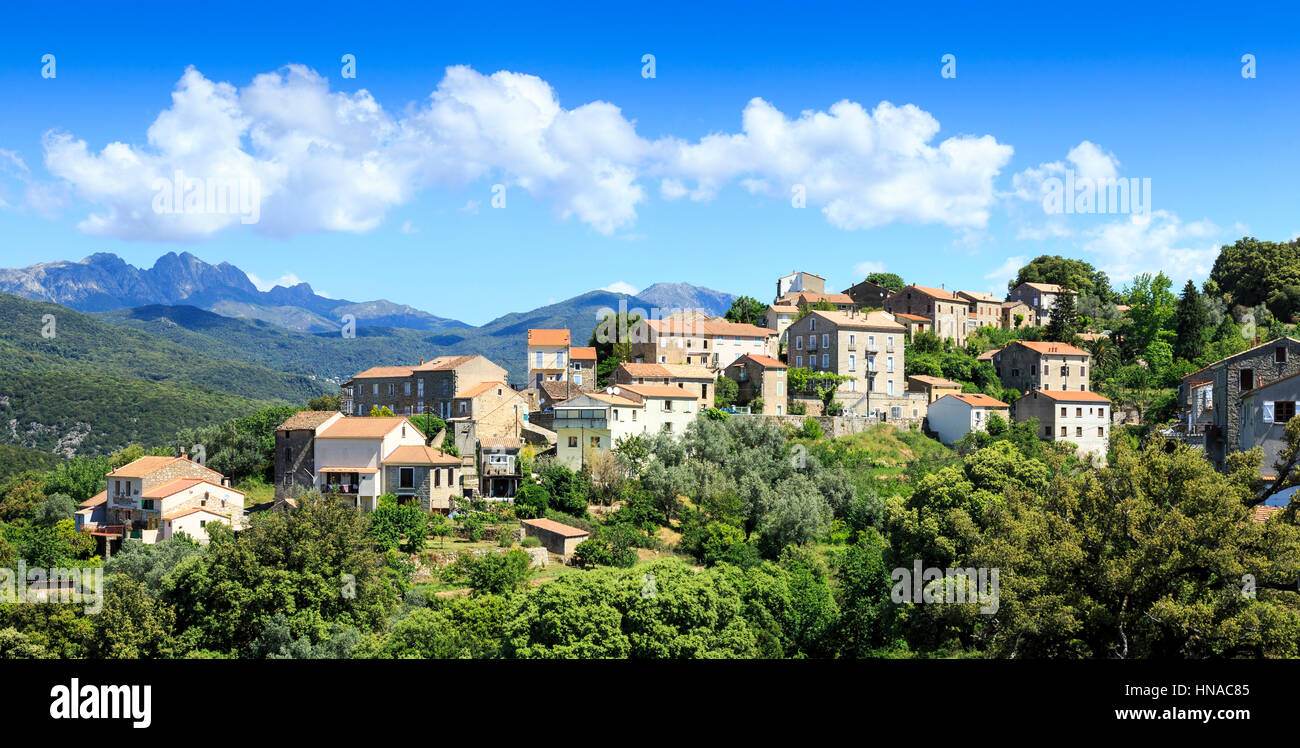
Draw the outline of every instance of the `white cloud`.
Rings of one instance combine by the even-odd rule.
[[[419,233],[420,229],[412,224],[410,220],[403,222],[403,223],[400,229],[401,233],[406,234],[412,234]]]
[[[250,281],[260,291],[266,292],[277,286],[282,286],[288,288],[303,282],[295,273],[287,273],[273,280],[265,280],[250,272],[245,272]]]
[[[859,103],[842,99],[827,111],[804,111],[794,120],[760,98],[753,98],[743,110],[741,134],[712,134],[693,144],[669,138],[656,144],[666,178],[660,191],[667,197],[680,197],[687,190],[682,180],[691,179],[697,186],[689,193],[693,200],[710,200],[725,183],[738,179],[746,190],[788,200],[802,186],[809,205],[820,205],[831,224],[843,229],[871,228],[894,222],[935,223],[957,227],[983,227],[995,198],[993,180],[1012,155],[1012,148],[990,137],[956,136],[931,145],[941,126],[933,116],[913,105],[897,106],[885,101],[869,112]]]
[[[388,112],[366,91],[331,91],[325,78],[303,65],[258,75],[242,89],[188,68],[173,89],[171,106],[159,114],[140,143],[111,142],[96,151],[70,133],[50,132],[44,137],[45,167],[93,207],[79,226],[86,233],[131,239],[180,240],[207,237],[242,223],[237,213],[154,212],[155,183],[182,171],[187,177],[243,179],[260,186],[260,214],[253,230],[280,237],[320,231],[367,232],[382,223],[389,211],[428,187],[458,187],[491,178],[550,204],[562,219],[573,218],[608,236],[634,223],[647,193],[638,180],[658,177],[662,198],[706,200],[732,180],[751,193],[789,198],[792,185],[804,185],[809,205],[820,206],[832,225],[850,230],[896,222],[935,223],[964,228],[985,226],[994,197],[993,181],[1013,151],[990,136],[954,136],[935,143],[940,123],[920,108],[881,102],[873,111],[848,100],[791,118],[757,97],[744,108],[740,134],[712,134],[694,143],[668,137],[652,142],[641,137],[616,105],[598,100],[566,110],[552,87],[539,77],[506,71],[485,75],[464,66],[450,67],[427,100],[397,113]],[[471,199],[463,210],[474,213],[479,203]]]
[[[983,278],[990,282],[988,292],[1003,298],[1007,292],[1007,284],[1016,277],[1019,269],[1025,265],[1027,260],[1025,256],[1010,256],[1003,263],[989,272],[984,274]]]
[[[886,272],[886,267],[885,263],[878,261],[864,261],[855,264],[852,269],[853,277],[860,280],[873,273],[882,272]]]
[[[1115,282],[1126,281],[1143,272],[1156,273],[1162,271],[1178,280],[1185,277],[1206,277],[1210,271],[1220,249],[1222,230],[1208,219],[1184,224],[1174,213],[1154,210],[1150,216],[1129,216],[1089,231],[1081,248],[1098,256],[1095,264]]]
[[[615,293],[620,293],[634,296],[638,293],[639,289],[632,285],[623,281],[618,281],[601,288],[600,290]]]

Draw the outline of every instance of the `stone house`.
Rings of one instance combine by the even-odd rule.
[[[633,385],[656,384],[676,386],[694,394],[698,399],[698,411],[714,407],[715,399],[716,379],[712,371],[702,366],[681,364],[668,364],[623,362],[619,364],[612,374],[612,383],[616,385]]]
[[[442,356],[412,367],[374,367],[356,375],[342,386],[342,413],[352,416],[367,416],[374,406],[388,407],[394,415],[434,414],[444,419],[451,418],[456,393],[482,382],[503,382],[507,380],[507,371],[482,355],[467,356]]]
[[[1056,284],[1026,282],[1017,286],[1008,294],[1007,301],[1014,302],[1022,302],[1032,310],[1034,318],[1038,325],[1045,326],[1050,323],[1051,311],[1060,295],[1068,293],[1077,297],[1077,292]]]
[[[778,299],[775,305],[792,306],[801,311],[818,306],[831,306],[833,311],[854,311],[857,307],[852,297],[844,293],[832,294],[807,292],[805,291]]]
[[[547,550],[561,556],[570,556],[579,544],[589,538],[589,532],[548,519],[524,519],[521,523],[525,537],[537,537]]]
[[[751,405],[756,397],[762,399],[762,408],[752,412],[764,415],[785,415],[787,410],[786,374],[788,366],[773,357],[747,354],[739,358],[724,370],[724,376],[736,382],[738,387],[737,405]]]
[[[965,300],[969,303],[968,323],[975,328],[989,327],[998,328],[1002,327],[1002,313],[1001,309],[1003,300],[991,294],[975,291],[959,291],[954,295]]]
[[[928,375],[915,375],[907,377],[907,386],[909,391],[923,393],[926,397],[927,404],[932,404],[945,395],[961,393],[963,385],[958,382],[940,377],[936,377]]]
[[[144,456],[107,473],[103,526],[120,527],[122,532],[150,544],[180,532],[205,527],[208,521],[216,521],[240,530],[244,525],[244,494],[231,488],[227,479],[217,472],[182,457]],[[206,511],[205,517],[183,522],[191,508]],[[202,532],[195,540],[206,542],[207,534]]]
[[[335,420],[314,436],[314,486],[326,494],[331,494],[361,509],[373,511],[380,496],[391,493],[405,500],[418,500],[430,510],[443,510],[447,502],[446,497],[460,496],[462,460],[426,446],[424,434],[404,417],[347,417]],[[428,489],[421,488],[423,480],[430,480]]]
[[[517,438],[484,438],[479,440],[479,466],[480,494],[487,499],[514,497],[523,478],[521,470],[520,460],[522,449],[522,440]]]
[[[718,372],[743,354],[776,355],[778,332],[768,328],[716,319],[705,320],[678,318],[674,319],[652,319],[645,322],[645,340],[635,341],[631,345],[634,363],[683,364],[701,366]]]
[[[933,331],[939,338],[952,340],[957,345],[964,346],[968,332],[968,320],[972,307],[968,300],[943,289],[920,286],[913,284],[892,295],[884,302],[885,311],[895,314],[907,314],[925,317],[931,321]]]
[[[1014,330],[1023,327],[1032,327],[1037,326],[1037,317],[1032,307],[1021,301],[1014,300],[1004,302],[1000,305],[1001,327],[1008,330]]]
[[[1220,471],[1224,468],[1227,455],[1241,448],[1241,399],[1243,395],[1265,384],[1300,372],[1300,341],[1289,337],[1281,337],[1256,346],[1213,363],[1184,377],[1178,392],[1179,420],[1184,423],[1195,419],[1203,436],[1206,456]],[[1200,393],[1198,409],[1198,399],[1193,397],[1194,392]]]
[[[829,372],[846,377],[833,397],[848,409],[860,414],[887,412],[891,406],[904,406],[907,400],[904,383],[905,327],[885,312],[843,312],[813,311],[790,327],[789,334],[791,343],[787,359],[796,368],[807,368],[815,372]]]
[[[990,359],[1003,387],[1013,388],[1023,393],[1036,389],[1089,391],[1090,352],[1065,343],[1030,341],[1013,341],[1001,349],[993,353]]]
[[[1100,464],[1105,465],[1111,425],[1110,412],[1111,401],[1096,392],[1037,389],[1023,395],[1015,401],[1014,416],[1016,423],[1038,418],[1041,439],[1049,440],[1076,444],[1078,456],[1095,458]]]
[[[279,425],[275,432],[274,463],[274,497],[277,501],[290,498],[315,486],[314,442],[316,434],[344,415],[335,411],[299,411]]]
[[[597,375],[597,353],[595,347],[571,347],[569,350],[570,370],[569,378],[579,385],[595,386]]]
[[[892,290],[869,281],[863,281],[843,291],[843,293],[849,296],[857,307],[869,309],[883,309],[885,300],[892,294]]]
[[[396,447],[382,459],[383,477],[383,492],[394,494],[400,502],[415,501],[427,512],[446,514],[452,510],[454,499],[461,496],[461,479],[462,459],[425,445],[404,444]]]
[[[467,419],[474,422],[477,438],[518,437],[529,410],[527,399],[511,388],[503,381],[474,383],[454,395],[451,419]]]

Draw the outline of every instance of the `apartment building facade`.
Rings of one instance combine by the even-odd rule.
[[[680,435],[698,415],[694,395],[679,388],[666,385],[616,385],[599,392],[587,392],[557,404],[554,409],[554,429],[557,436],[557,461],[573,470],[580,470],[593,452],[611,450],[621,438],[637,434],[665,432]]]
[[[1007,301],[1022,302],[1031,309],[1038,325],[1045,326],[1050,323],[1052,309],[1056,303],[1058,297],[1063,294],[1071,294],[1077,297],[1077,292],[1056,284],[1026,282],[1018,285],[1007,295]]]
[[[1002,308],[1003,300],[988,293],[972,291],[959,291],[954,295],[967,301],[970,309],[968,316],[969,325],[975,328],[981,328],[985,327],[1002,328]]]
[[[1038,389],[1063,390],[1086,392],[1090,390],[1089,377],[1091,354],[1086,350],[1064,343],[1029,341],[1013,341],[989,357],[1002,386],[1013,388],[1023,393]]]
[[[440,356],[412,367],[398,366],[374,367],[356,375],[342,386],[341,411],[350,416],[367,416],[374,407],[387,407],[395,415],[412,415],[430,413],[445,419],[454,417],[456,393],[483,382],[506,382],[507,370],[480,355]]]
[[[715,402],[716,378],[712,371],[702,366],[681,364],[667,364],[622,362],[612,373],[612,383],[616,385],[636,385],[657,384],[678,387],[695,395],[698,399],[697,410],[704,410],[713,407]]]
[[[815,372],[828,372],[847,377],[833,397],[847,407],[857,410],[861,406],[872,412],[907,402],[904,374],[905,327],[883,312],[868,313],[813,311],[790,327],[790,346],[786,360],[794,367],[807,368]]]
[[[920,286],[913,284],[887,298],[884,305],[885,311],[895,314],[906,314],[928,318],[931,322],[933,332],[942,339],[952,340],[956,345],[965,345],[968,333],[968,319],[971,312],[971,306],[968,300],[943,289]]]
[[[1038,389],[1023,395],[1015,401],[1014,416],[1017,423],[1034,418],[1038,419],[1040,437],[1048,441],[1067,442],[1076,445],[1078,455],[1105,465],[1111,426],[1111,400],[1094,392]]]
[[[530,387],[539,387],[543,381],[564,381],[568,375],[569,365],[570,331],[566,329],[527,329],[527,380]]]
[[[724,375],[737,383],[737,404],[751,407],[751,413],[766,415],[786,415],[788,395],[786,390],[788,365],[772,357],[748,354],[740,357],[724,370]],[[761,408],[754,408],[756,398],[761,398]]]
[[[645,322],[647,340],[632,343],[633,361],[639,363],[682,364],[700,366],[715,372],[725,368],[740,356],[745,354],[776,355],[777,331],[744,323],[734,323],[719,319],[703,320],[679,319],[649,320]]]

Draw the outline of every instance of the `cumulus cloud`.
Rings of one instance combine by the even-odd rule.
[[[897,106],[883,101],[871,112],[856,102],[842,100],[825,111],[805,111],[796,118],[789,117],[764,100],[756,97],[744,108],[741,133],[708,135],[695,144],[669,139],[658,143],[665,178],[660,191],[668,198],[688,195],[695,200],[711,200],[723,185],[737,179],[747,191],[789,199],[801,191],[810,205],[820,206],[830,223],[842,229],[870,228],[894,222],[934,223],[957,227],[983,227],[995,198],[992,181],[1012,156],[1012,148],[990,137],[954,136],[932,145],[940,127],[935,117],[913,105]],[[686,187],[686,180],[694,181],[694,189]]]
[[[1154,211],[1148,216],[1135,215],[1103,225],[1087,232],[1081,248],[1097,256],[1097,264],[1114,282],[1126,281],[1141,273],[1175,272],[1181,276],[1207,277],[1221,247],[1222,229],[1208,220],[1186,223],[1169,211]]]
[[[1008,282],[1015,279],[1021,267],[1025,265],[1027,261],[1026,256],[1010,256],[1001,265],[984,274],[983,278],[989,282],[989,292],[1001,297],[1006,294]]]
[[[791,118],[760,98],[750,101],[741,115],[741,133],[714,133],[694,142],[671,137],[647,141],[617,106],[600,100],[565,109],[551,85],[536,76],[506,71],[486,75],[464,66],[450,67],[428,98],[397,113],[385,110],[368,91],[332,92],[326,79],[304,65],[258,75],[244,88],[210,80],[191,66],[173,89],[171,106],[158,115],[141,143],[111,142],[96,150],[72,133],[51,131],[44,138],[45,167],[93,207],[79,225],[85,233],[131,239],[178,240],[202,238],[245,223],[265,235],[288,236],[318,231],[367,232],[383,222],[388,212],[428,187],[459,187],[489,179],[551,205],[560,218],[577,220],[608,236],[632,225],[647,194],[641,180],[657,178],[662,199],[708,200],[731,181],[753,194],[789,197],[797,184],[833,225],[846,229],[868,228],[898,221],[968,228],[985,226],[994,196],[993,181],[1013,151],[990,136],[955,136],[936,142],[940,123],[920,108],[881,102],[873,111],[848,100]],[[205,205],[202,199],[190,203],[188,182],[175,189],[176,205],[169,210],[157,207],[166,180],[176,181],[178,172],[190,180],[227,180],[256,187],[258,213],[179,209]],[[479,204],[471,199],[464,210],[474,213]]]

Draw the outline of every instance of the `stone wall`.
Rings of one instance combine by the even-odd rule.
[[[881,421],[873,417],[851,417],[803,416],[797,415],[775,416],[736,414],[732,418],[754,418],[783,427],[796,428],[801,427],[806,418],[813,417],[820,425],[824,434],[833,438],[864,432],[883,423],[901,429],[920,429],[923,419],[889,419]]]

